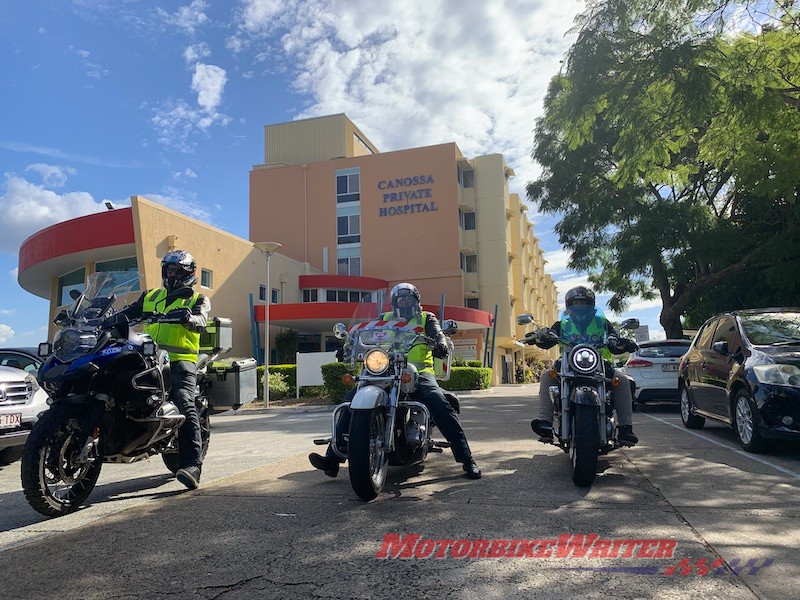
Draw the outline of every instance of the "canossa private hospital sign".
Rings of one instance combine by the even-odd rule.
[[[411,214],[438,211],[437,203],[432,200],[432,190],[429,186],[435,182],[431,174],[427,174],[378,181],[377,187],[382,195],[382,204],[377,211],[379,217]]]

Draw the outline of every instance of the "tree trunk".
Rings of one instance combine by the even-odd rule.
[[[667,339],[681,339],[684,337],[682,324],[680,318],[680,313],[676,312],[672,308],[665,305],[661,311],[659,320],[665,331]]]

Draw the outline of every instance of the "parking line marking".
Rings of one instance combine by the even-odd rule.
[[[658,421],[666,425],[677,429],[681,431],[692,435],[711,443],[730,450],[742,456],[770,467],[780,472],[791,476],[800,480],[800,473],[791,470],[772,463],[767,460],[730,445],[712,439],[699,433],[674,424],[653,415],[643,413],[643,415]]]

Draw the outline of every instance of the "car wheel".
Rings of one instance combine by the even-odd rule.
[[[692,414],[691,409],[692,404],[689,392],[687,386],[682,386],[680,396],[680,407],[681,419],[685,427],[689,429],[701,429],[705,423],[705,418]]]
[[[740,390],[736,395],[734,402],[734,425],[736,433],[740,443],[744,450],[755,453],[760,452],[765,448],[766,441],[759,432],[760,419],[756,405],[745,390]]]

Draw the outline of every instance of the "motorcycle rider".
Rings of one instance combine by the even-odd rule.
[[[408,355],[408,360],[417,367],[419,376],[417,390],[409,396],[427,405],[433,419],[447,441],[451,442],[451,448],[456,461],[462,463],[466,478],[479,479],[482,475],[473,458],[462,427],[459,422],[454,408],[445,397],[435,378],[433,366],[433,358],[446,358],[448,354],[448,346],[438,320],[433,313],[421,310],[419,290],[411,283],[399,283],[391,289],[391,303],[394,310],[381,316],[384,320],[399,319],[407,321],[411,324],[422,326],[426,336],[436,341],[436,347],[432,350],[425,344],[414,345]],[[329,477],[337,477],[340,461],[329,444],[325,457],[313,452],[308,457],[314,467],[324,471]],[[337,425],[337,432],[345,432],[349,430],[350,411],[343,411]],[[349,391],[345,398],[346,403],[351,401],[357,390],[353,389]],[[337,352],[337,358],[342,359]]]
[[[193,291],[192,287],[197,281],[195,260],[191,254],[183,250],[173,250],[164,255],[161,262],[163,287],[146,291],[133,303],[121,311],[131,319],[166,313],[164,321],[146,325],[145,330],[160,347],[169,353],[171,372],[171,385],[170,398],[186,418],[178,433],[179,456],[181,468],[176,472],[176,479],[189,489],[198,489],[202,467],[202,447],[200,418],[195,404],[196,384],[196,371],[200,342],[200,332],[205,329],[211,306],[209,297]]]
[[[611,324],[595,307],[595,293],[582,285],[569,290],[565,296],[566,312],[571,318],[558,321],[549,328],[564,339],[570,339],[573,343],[596,342],[605,336],[607,348],[602,348],[600,352],[603,358],[613,364],[611,350],[629,352],[636,349],[636,344],[619,336]],[[612,374],[624,383],[612,388],[612,399],[619,423],[618,440],[625,445],[634,445],[639,441],[632,428],[632,396],[628,378],[621,370],[614,370]],[[552,426],[554,407],[549,395],[549,387],[558,383],[547,371],[541,373],[539,396],[539,418],[531,420],[531,429],[540,436],[541,441],[551,442],[553,438]],[[533,333],[532,340],[540,347],[547,349],[555,345],[556,341],[543,339],[545,329]]]

